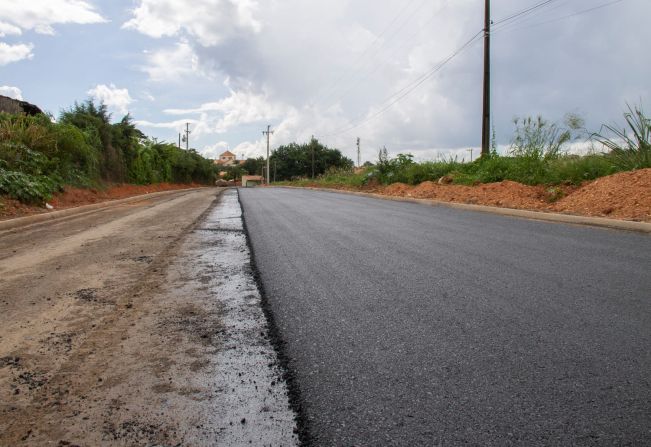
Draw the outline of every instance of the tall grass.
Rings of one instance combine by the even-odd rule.
[[[593,139],[607,148],[610,152],[609,156],[617,167],[622,170],[630,170],[651,167],[651,119],[646,116],[641,105],[633,107],[627,105],[627,110],[624,114],[627,127],[622,127],[615,125],[603,125],[601,131],[592,135]]]

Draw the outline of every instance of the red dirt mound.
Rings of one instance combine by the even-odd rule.
[[[387,186],[381,190],[381,194],[393,196],[405,196],[411,191],[413,187],[409,185],[402,183],[394,183]]]
[[[579,188],[572,186],[529,186],[509,181],[472,186],[439,184],[428,180],[414,187],[401,183],[397,183],[372,191],[385,195],[407,197],[512,208],[595,216],[651,222],[651,169],[642,169],[636,171],[620,173],[587,182]]]
[[[552,209],[558,212],[625,219],[651,222],[651,168],[628,172],[624,172],[601,178],[586,184],[571,194],[555,203]]]

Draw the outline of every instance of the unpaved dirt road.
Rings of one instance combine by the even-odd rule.
[[[295,443],[293,413],[288,409],[287,396],[267,334],[257,289],[252,277],[236,191],[220,194],[214,189],[200,189],[126,204],[83,216],[0,233],[0,445],[130,445],[289,445]]]

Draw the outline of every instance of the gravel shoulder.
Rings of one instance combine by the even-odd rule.
[[[203,189],[133,202],[75,218],[0,233],[0,445],[162,445],[215,445],[225,440],[244,443],[258,441],[268,433],[273,440],[293,440],[293,419],[272,351],[266,339],[264,318],[253,315],[247,309],[260,312],[257,291],[248,267],[245,242],[225,239],[220,231],[203,231],[199,228],[220,217],[222,198],[215,189]],[[252,347],[263,353],[256,363],[247,366],[258,375],[252,378],[232,377],[238,366],[232,359],[247,354],[237,350]],[[232,325],[237,315],[256,322],[257,335]],[[215,255],[240,254],[228,263]]]

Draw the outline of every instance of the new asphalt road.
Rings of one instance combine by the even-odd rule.
[[[294,378],[293,386],[302,404],[303,427],[312,444],[329,446],[426,445],[651,445],[651,237],[642,234],[541,222],[466,211],[323,192],[263,188],[239,190],[259,275]]]

